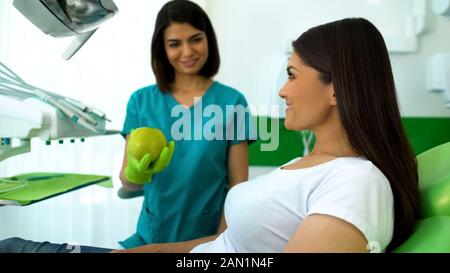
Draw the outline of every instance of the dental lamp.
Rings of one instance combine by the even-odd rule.
[[[89,39],[96,31],[101,24],[114,16],[119,10],[112,0],[14,0],[13,5],[18,10],[31,22],[45,33],[55,37],[77,36],[62,55],[65,60],[69,60]]]

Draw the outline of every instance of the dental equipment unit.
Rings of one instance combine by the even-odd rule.
[[[96,31],[101,24],[111,18],[118,13],[118,9],[112,0],[14,0],[13,5],[18,10],[31,22],[45,33],[57,38],[59,37],[76,36],[63,55],[64,60],[69,60],[87,41]]]
[[[0,61],[0,162],[15,155],[31,152],[31,139],[38,138],[49,143],[53,140],[58,140],[61,144],[64,138],[70,138],[72,143],[76,137],[83,141],[85,137],[119,134],[118,130],[106,130],[106,122],[110,121],[103,112],[80,101],[47,91],[26,82],[8,67]],[[112,0],[13,0],[14,7],[43,32],[54,37],[61,37],[76,36],[64,53],[63,58],[68,61],[86,42],[96,31],[99,25],[113,17],[119,11]],[[9,178],[0,178],[0,205],[27,205],[96,183],[105,182],[111,183],[109,176],[101,176],[73,174],[63,176],[64,181],[53,181],[48,175],[33,174],[24,174]],[[42,181],[27,183],[37,175]]]
[[[114,131],[107,131],[105,128],[106,122],[109,121],[104,113],[79,101],[38,88],[26,82],[0,61],[0,162],[5,159],[18,154],[30,152],[30,140],[33,138],[39,138],[44,141],[57,140],[65,138],[83,138],[91,136],[114,134],[118,132]]]
[[[30,140],[35,137],[47,141],[68,138],[82,138],[99,135],[116,134],[118,131],[105,131],[105,124],[108,120],[104,113],[79,101],[47,91],[27,83],[0,61],[0,162],[9,157],[23,153],[30,152]],[[45,33],[55,37],[77,36],[64,54],[64,59],[68,60],[76,53],[93,34],[101,24],[114,16],[119,10],[112,0],[14,0],[12,5],[30,21]]]

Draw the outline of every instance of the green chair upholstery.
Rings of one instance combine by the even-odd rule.
[[[414,232],[408,240],[394,251],[397,253],[450,253],[450,142],[429,150],[417,156],[419,176],[419,184],[421,195],[421,203],[420,220],[418,220],[414,228]]]
[[[419,184],[421,192],[422,203],[421,210],[421,218],[424,219],[430,217],[442,215],[443,216],[450,216],[450,143],[447,143],[427,151],[417,156],[419,172]]]
[[[415,230],[408,240],[399,247],[393,251],[396,253],[450,253],[450,216],[437,216],[421,220],[416,223]]]

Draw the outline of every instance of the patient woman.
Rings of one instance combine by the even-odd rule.
[[[418,212],[419,200],[417,163],[402,126],[388,51],[381,34],[371,23],[364,19],[346,19],[312,28],[293,43],[294,49],[287,68],[289,79],[280,92],[280,96],[285,99],[287,106],[285,125],[288,130],[312,130],[316,137],[315,147],[309,156],[294,160],[268,174],[236,186],[229,193],[225,202],[226,230],[216,236],[174,244],[154,244],[125,251],[133,252],[382,252],[391,250],[401,244],[409,237]]]
[[[347,19],[312,28],[293,43],[294,50],[287,68],[289,79],[280,92],[280,96],[285,99],[287,106],[285,125],[289,130],[313,130],[317,139],[312,153],[303,158],[294,160],[270,173],[234,187],[229,193],[225,202],[226,230],[217,236],[182,243],[149,245],[127,251],[142,252],[190,251],[195,252],[381,252],[395,248],[408,238],[418,212],[419,199],[417,165],[416,161],[402,126],[388,52],[381,34],[371,23],[363,19]]]
[[[238,185],[231,189],[225,203],[226,229],[217,235],[186,242],[148,245],[128,250],[118,250],[112,252],[382,252],[394,249],[409,237],[418,212],[419,199],[417,165],[416,161],[402,126],[388,52],[381,34],[371,23],[364,19],[347,19],[315,27],[309,30],[293,43],[294,49],[287,68],[289,79],[280,92],[280,96],[285,99],[287,106],[285,125],[289,130],[312,130],[316,137],[315,147],[309,156],[294,160],[268,174]]]

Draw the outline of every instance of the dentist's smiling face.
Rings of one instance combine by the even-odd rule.
[[[287,108],[286,112],[285,127],[290,130],[312,130],[324,123],[330,118],[332,111],[336,106],[336,99],[334,95],[333,83],[325,84],[320,80],[320,73],[316,70],[306,65],[294,51],[289,61],[287,71],[289,78],[281,90],[279,94],[282,98],[286,100]]]
[[[187,23],[173,23],[165,29],[164,34],[165,48],[168,60],[173,67],[176,74],[183,75],[197,75],[208,60],[209,53],[207,37],[205,32],[199,30]]]

